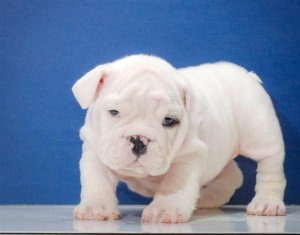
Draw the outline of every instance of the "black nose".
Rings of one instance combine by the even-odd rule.
[[[134,144],[134,145],[132,149],[133,154],[137,156],[138,159],[139,157],[147,152],[147,147],[143,142],[142,140],[141,142],[140,136],[135,137],[137,138],[132,137],[130,138],[130,142]]]

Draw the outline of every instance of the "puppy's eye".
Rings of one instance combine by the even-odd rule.
[[[119,116],[119,111],[115,110],[110,110],[107,112],[109,112],[111,116],[115,117]]]
[[[167,127],[171,127],[180,122],[176,119],[171,117],[165,117],[163,121],[162,125]]]

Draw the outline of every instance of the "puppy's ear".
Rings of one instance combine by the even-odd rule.
[[[95,97],[100,91],[104,83],[105,78],[107,74],[106,75],[107,66],[105,63],[104,65],[100,65],[96,67],[92,70],[87,73],[82,77],[73,85],[72,90],[73,94],[78,102],[80,104],[81,108],[85,109],[88,108],[93,101]]]
[[[207,100],[202,91],[198,89],[197,88],[197,92],[193,92],[192,88],[188,84],[184,84],[183,87],[183,103],[185,107],[189,117],[189,121],[197,125],[202,121],[205,114],[208,108]]]

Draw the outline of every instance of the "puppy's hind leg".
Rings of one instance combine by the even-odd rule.
[[[283,202],[283,198],[286,182],[283,170],[283,162],[284,150],[276,154],[266,155],[266,157],[257,160],[258,165],[257,169],[256,184],[255,189],[256,193],[255,196],[247,208],[247,213],[250,215],[254,215],[273,216],[277,215],[281,216],[285,214],[285,206]]]
[[[283,202],[284,190],[285,190],[286,182],[283,169],[283,161],[284,151],[283,151],[273,155],[265,155],[268,156],[257,160],[258,165],[257,169],[256,184],[255,188],[256,194],[247,208],[247,212],[249,215],[268,216],[280,216],[285,215],[285,206]]]
[[[240,123],[240,134],[241,138],[240,147],[240,154],[256,161],[257,161],[257,170],[255,192],[256,192],[255,196],[247,208],[247,213],[251,215],[261,215],[266,216],[285,215],[285,206],[283,202],[284,191],[286,186],[286,182],[283,165],[285,155],[283,138],[278,120],[270,99],[264,91],[257,89],[255,104],[255,112],[250,108],[251,110],[244,105],[245,109],[243,112],[244,118],[242,123]]]
[[[202,188],[200,192],[200,197],[197,203],[197,208],[214,208],[222,206],[228,202],[233,195],[236,190],[242,185],[243,180],[243,176],[241,171],[236,162],[233,160],[228,164],[218,176]]]

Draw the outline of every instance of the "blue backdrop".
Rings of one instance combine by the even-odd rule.
[[[133,53],[145,53],[159,55],[178,67],[222,60],[234,62],[256,72],[264,80],[264,86],[274,101],[283,131],[286,145],[286,156],[285,167],[288,184],[285,199],[286,204],[300,204],[300,143],[299,138],[300,124],[299,93],[300,55],[300,1],[207,0],[172,1],[109,0],[102,1],[82,0],[0,0],[0,96],[0,204],[74,204],[79,202],[80,188],[78,164],[81,152],[81,142],[77,133],[84,120],[85,111],[81,110],[71,93],[71,87],[78,78],[96,65],[110,61]],[[253,195],[255,179],[255,163],[240,158],[239,163],[245,173],[245,184],[230,201],[234,204],[247,204]],[[118,196],[121,204],[146,203],[150,200],[129,192],[125,185],[121,184],[118,188]]]

